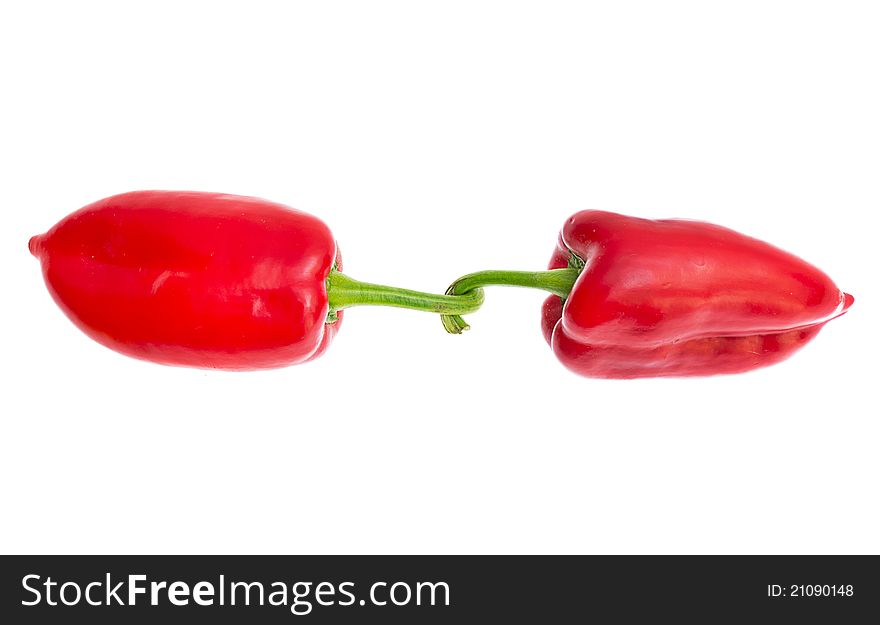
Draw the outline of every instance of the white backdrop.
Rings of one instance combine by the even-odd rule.
[[[880,532],[877,376],[877,226],[880,123],[878,7],[872,2],[417,3],[154,2],[7,3],[0,10],[0,177],[3,194],[0,236],[4,284],[0,456],[0,552],[194,553],[879,553]],[[856,297],[856,306],[786,364],[740,376],[681,380],[602,381],[576,377],[559,364],[539,334],[540,292],[492,288],[469,333],[450,337],[429,314],[388,309],[352,309],[329,353],[314,363],[270,372],[237,374],[166,368],[125,358],[88,340],[53,305],[26,241],[85,203],[122,191],[151,188],[207,190],[261,196],[317,214],[329,224],[341,244],[347,273],[360,279],[437,292],[461,274],[488,268],[543,269],[565,218],[579,208],[601,208],[647,217],[686,217],[719,222],[803,255]]]

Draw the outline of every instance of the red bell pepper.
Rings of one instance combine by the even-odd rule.
[[[847,310],[854,298],[838,289],[826,274],[792,254],[732,230],[704,222],[681,220],[647,220],[594,210],[578,212],[565,223],[547,273],[490,271],[471,274],[453,283],[447,294],[469,293],[494,283],[539,288],[555,293],[544,302],[542,320],[544,336],[561,362],[573,371],[586,376],[612,378],[695,376],[741,372],[783,361],[814,337],[826,323]],[[455,334],[468,327],[459,316],[443,317],[447,330]]]
[[[331,232],[322,221],[305,213],[257,198],[198,192],[141,191],[110,197],[80,209],[29,242],[30,251],[41,260],[46,285],[59,306],[83,331],[98,342],[127,355],[164,364],[236,370],[269,368],[308,361],[324,353],[339,328],[343,308],[359,305],[385,305],[437,312],[473,312],[482,302],[481,292],[465,298],[430,294],[359,282],[340,273],[341,259]]]

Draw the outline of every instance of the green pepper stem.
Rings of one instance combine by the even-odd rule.
[[[339,310],[355,306],[389,306],[449,315],[465,314],[477,311],[483,302],[483,291],[476,290],[460,295],[449,294],[441,295],[358,281],[333,269],[327,279],[327,286],[329,305],[328,322],[335,321],[335,313]]]
[[[482,292],[482,287],[491,285],[524,287],[543,290],[554,294],[564,299],[568,296],[581,270],[581,266],[535,272],[496,270],[483,271],[466,275],[453,282],[447,290],[447,295],[460,297],[473,293]],[[458,313],[446,313],[441,316],[441,320],[447,332],[454,334],[460,334],[470,327]]]

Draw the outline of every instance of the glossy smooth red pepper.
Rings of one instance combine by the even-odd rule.
[[[651,220],[592,210],[577,213],[565,223],[547,272],[482,272],[463,277],[446,292],[463,294],[491,284],[527,286],[554,292],[543,305],[542,324],[544,336],[561,362],[575,373],[593,377],[622,378],[707,375],[742,372],[782,361],[815,337],[824,324],[847,310],[854,298],[838,289],[827,275],[798,257],[756,239],[713,224],[684,220]],[[443,317],[448,331],[456,333],[467,326],[458,316]]]
[[[262,369],[305,362],[323,354],[339,328],[343,309],[355,305],[385,305],[437,312],[473,311],[480,306],[482,295],[466,298],[435,295],[355,281],[341,273],[341,259],[329,228],[317,218],[282,205],[255,198],[200,192],[141,191],[105,198],[68,216],[47,232],[30,240],[29,249],[41,261],[46,284],[55,301],[75,324],[96,341],[130,356],[164,364],[235,370]]]

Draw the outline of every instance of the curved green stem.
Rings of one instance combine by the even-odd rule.
[[[534,272],[518,271],[490,270],[469,274],[458,279],[450,285],[446,292],[449,296],[461,297],[472,293],[482,292],[482,287],[493,285],[526,287],[547,291],[566,299],[575,283],[583,265],[579,266],[571,266],[567,268]],[[442,315],[441,320],[447,332],[454,334],[459,334],[470,327],[458,313],[447,313]]]
[[[483,291],[478,289],[462,295],[447,294],[441,295],[358,281],[333,269],[327,279],[327,288],[330,311],[328,321],[333,322],[337,311],[348,307],[365,305],[398,307],[448,315],[455,315],[471,313],[479,309],[483,302]]]

